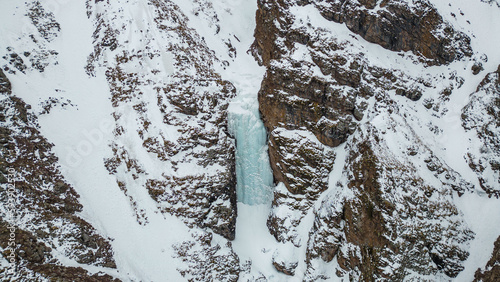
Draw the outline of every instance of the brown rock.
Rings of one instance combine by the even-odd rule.
[[[259,92],[259,101],[260,109],[265,126],[270,131],[279,126],[289,129],[296,129],[304,127],[313,132],[322,143],[331,146],[337,146],[345,141],[355,127],[355,123],[352,117],[354,110],[354,97],[346,97],[328,83],[318,78],[301,74],[300,70],[287,70],[270,67]]]
[[[466,56],[471,56],[470,38],[461,32],[455,30],[447,23],[443,19],[434,7],[426,0],[416,1],[416,5],[412,9],[405,3],[395,0],[385,1],[380,5],[382,9],[371,11],[375,6],[375,1],[361,1],[344,0],[340,1],[330,1],[325,5],[320,6],[320,11],[326,19],[345,24],[351,31],[360,35],[369,42],[376,43],[387,49],[394,51],[411,51],[417,55],[422,56],[430,60],[429,64],[445,64]],[[435,31],[440,30],[443,25],[442,35],[436,35]]]
[[[0,71],[0,92],[6,92],[4,93],[10,94],[11,92],[11,86],[10,82],[7,78],[1,68]]]
[[[489,282],[500,281],[500,236],[494,244],[494,249],[491,257],[484,268],[477,270],[474,277],[474,281],[480,281]]]

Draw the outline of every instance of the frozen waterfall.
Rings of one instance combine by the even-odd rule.
[[[231,103],[228,109],[229,130],[236,140],[236,163],[237,185],[237,197],[238,201],[246,204],[253,205],[270,203],[272,196],[273,177],[269,162],[267,147],[267,141],[266,130],[263,123],[260,118],[256,93],[247,93],[243,90]]]

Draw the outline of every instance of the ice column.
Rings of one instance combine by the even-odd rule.
[[[245,95],[240,93],[231,103],[228,109],[229,130],[236,140],[236,163],[237,185],[237,198],[240,202],[251,205],[266,204],[272,200],[272,194],[273,176],[271,171],[267,149],[267,143],[266,130],[263,123],[260,118],[258,107],[258,101],[254,95]]]

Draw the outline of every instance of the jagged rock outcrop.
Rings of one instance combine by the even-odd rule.
[[[173,1],[146,1],[152,18],[144,27],[139,27],[132,21],[122,21],[127,15],[121,7],[107,1],[86,1],[89,18],[96,22],[94,36],[94,52],[88,57],[87,72],[91,75],[104,71],[110,90],[113,109],[114,139],[111,145],[112,155],[104,161],[108,172],[115,177],[119,187],[130,201],[139,224],[146,226],[150,223],[147,214],[139,200],[144,198],[144,192],[156,201],[159,210],[179,218],[192,228],[191,238],[185,238],[183,243],[173,246],[175,259],[183,263],[177,270],[189,281],[236,281],[239,276],[239,259],[232,249],[231,244],[224,240],[212,240],[213,232],[229,240],[234,240],[237,213],[236,202],[235,147],[227,127],[227,108],[236,91],[234,86],[216,71],[214,65],[222,64],[198,33],[187,25],[187,17]],[[141,49],[131,49],[127,43],[132,40],[145,43],[148,47]],[[136,3],[123,3],[130,10]],[[129,33],[134,33],[137,38],[130,38]]]
[[[355,128],[354,119],[361,119],[364,106],[360,105],[358,97],[370,97],[381,88],[387,91],[394,89],[396,93],[416,101],[422,96],[422,88],[430,87],[429,83],[420,78],[407,77],[404,73],[396,74],[394,70],[384,69],[369,63],[363,53],[350,50],[349,43],[333,36],[324,26],[314,26],[299,14],[293,14],[290,10],[297,10],[301,5],[304,13],[321,15],[330,20],[337,17],[327,15],[331,14],[332,4],[347,10],[336,14],[346,17],[351,12],[368,13],[366,7],[354,1],[303,1],[295,4],[284,1],[260,1],[257,17],[256,38],[252,50],[259,61],[268,68],[259,96],[263,120],[269,131],[280,125],[292,130],[304,126],[314,133],[321,142],[330,146],[337,146],[345,141]],[[468,51],[458,53],[471,55],[470,43],[465,35],[455,31],[445,23],[428,2],[420,1],[412,6],[396,1],[384,1],[377,10],[380,14],[387,9],[391,10],[390,17],[371,13],[372,21],[380,21],[393,28],[371,28],[371,21],[361,22],[355,25],[359,29],[383,31],[392,35],[399,34],[396,30],[406,29],[417,34],[402,34],[396,39],[407,44],[402,47],[397,44],[388,46],[382,42],[374,42],[391,50],[412,50],[416,53],[437,61],[450,62],[461,57],[450,51],[455,45]],[[419,25],[428,35],[420,35],[420,31],[412,27],[413,21],[422,19],[422,12],[437,21],[429,26]],[[370,34],[369,38],[384,40],[384,36],[378,33]],[[437,31],[445,25],[450,34],[442,34]],[[396,14],[392,9],[404,10],[407,16]],[[454,35],[463,38],[463,42],[454,40]],[[425,47],[426,51],[419,50],[418,43]],[[373,0],[372,5],[368,5],[372,10],[376,4]],[[352,16],[358,20],[366,16]],[[318,75],[316,67],[320,70],[322,75]],[[426,42],[427,37],[435,42]],[[446,55],[451,57],[446,59],[440,58]],[[349,5],[357,5],[358,10]]]
[[[328,175],[332,168],[335,156],[331,149],[321,143],[309,132],[302,130],[289,131],[282,128],[277,128],[270,133],[269,150],[271,166],[275,174],[276,180],[284,184],[275,188],[273,201],[272,205],[273,209],[267,222],[270,231],[279,242],[291,241],[297,247],[301,245],[300,238],[297,237],[296,228],[321,193],[327,189]]]
[[[98,281],[110,281],[113,277],[99,273],[92,275],[80,267],[66,267],[57,256],[63,256],[79,263],[112,268],[116,267],[109,239],[104,238],[87,222],[77,215],[83,209],[78,200],[79,196],[71,185],[66,182],[59,170],[57,157],[52,152],[52,145],[41,134],[38,129],[37,117],[30,111],[31,107],[13,93],[9,81],[0,69],[0,145],[0,198],[2,203],[0,210],[2,217],[0,224],[0,245],[3,257],[8,260],[13,259],[16,265],[15,271],[9,271],[9,267],[1,269],[0,276],[5,280],[22,277],[26,279],[47,279],[58,278],[79,281],[94,279]],[[15,234],[15,241],[9,245],[11,234]]]
[[[500,197],[500,65],[497,71],[487,74],[477,88],[475,92],[470,95],[470,103],[462,110],[462,125],[467,130],[474,130],[482,142],[481,146],[477,152],[468,153],[467,157],[469,165],[472,170],[476,172],[482,189],[491,196],[498,198]]]
[[[470,44],[470,38],[462,32],[454,30],[452,26],[446,22],[429,1],[421,0],[401,1],[397,0],[379,1],[370,0],[366,1],[340,0],[333,1],[317,0],[311,0],[299,1],[294,4],[288,1],[276,1],[260,0],[256,17],[257,25],[255,34],[256,40],[254,45],[255,51],[261,58],[261,62],[267,65],[270,60],[275,59],[285,52],[282,46],[277,46],[273,43],[284,31],[289,30],[286,35],[286,39],[308,44],[311,39],[310,35],[304,34],[297,30],[289,29],[293,22],[293,18],[282,17],[290,5],[300,5],[314,5],[325,19],[345,24],[351,31],[362,36],[366,40],[379,45],[392,51],[412,51],[415,55],[420,56],[430,64],[439,64],[448,63],[465,56],[472,57],[472,50]]]
[[[474,277],[474,281],[482,281],[486,282],[491,281],[496,281],[500,279],[500,237],[494,242],[494,249],[491,257],[484,268],[477,270]]]
[[[237,255],[232,249],[231,242],[226,242],[225,246],[221,242],[215,243],[212,233],[202,231],[191,233],[192,238],[187,238],[183,243],[173,246],[176,253],[175,257],[183,261],[183,267],[177,270],[189,281],[229,281],[234,282],[238,281],[240,273],[239,259]]]
[[[463,269],[462,263],[468,256],[468,251],[464,244],[475,236],[468,228],[453,201],[454,183],[462,183],[464,189],[470,189],[469,185],[449,168],[443,167],[443,173],[456,180],[450,183],[434,178],[423,177],[419,171],[421,160],[416,160],[414,156],[402,154],[390,147],[387,140],[394,140],[396,132],[406,135],[408,145],[415,144],[420,148],[425,147],[418,138],[396,120],[388,119],[393,126],[392,132],[381,133],[375,126],[365,125],[347,145],[348,154],[344,171],[346,183],[337,183],[337,187],[330,193],[316,212],[316,217],[308,245],[308,268],[307,279],[312,281],[323,276],[315,266],[315,258],[328,262],[335,258],[340,266],[336,271],[339,276],[347,275],[350,279],[366,281],[381,279],[401,280],[406,277],[432,275],[436,277],[443,273],[447,276],[454,277]],[[419,149],[418,156],[431,155],[431,151]]]
[[[466,56],[470,57],[472,53],[469,37],[463,33],[455,30],[450,24],[444,21],[442,17],[429,1],[423,0],[414,0],[408,1],[392,0],[377,1],[373,0],[361,1],[340,0],[336,1],[311,1],[320,9],[322,16],[329,20],[345,24],[351,31],[362,36],[367,41],[378,44],[383,47],[392,51],[410,51],[429,60],[429,64],[439,64],[448,63]]]

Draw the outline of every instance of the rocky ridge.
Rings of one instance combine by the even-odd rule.
[[[117,182],[126,195],[134,202],[134,197],[129,186],[133,184],[147,190],[165,211],[185,219],[187,224],[210,228],[226,238],[233,238],[236,213],[234,162],[234,145],[227,132],[227,103],[234,95],[234,87],[227,81],[222,80],[210,65],[216,60],[208,48],[202,44],[194,31],[184,25],[185,19],[173,2],[150,1],[146,4],[153,7],[152,24],[146,31],[132,26],[119,26],[125,16],[112,5],[106,2],[94,3],[87,1],[89,17],[95,17],[94,51],[89,57],[87,69],[91,76],[96,67],[103,67],[111,90],[111,102],[115,110],[113,117],[116,124],[114,131],[116,139],[111,146],[114,155],[105,161],[108,171],[117,177]],[[131,156],[131,152],[139,149],[156,155],[158,164],[165,166],[164,172],[151,176],[142,161]],[[130,31],[135,32],[150,47],[130,50],[122,34]],[[123,114],[130,109],[139,123],[135,129],[126,125],[130,117]],[[179,42],[161,49],[154,32],[161,34],[166,42]],[[124,139],[134,138],[142,145],[138,148],[126,148]],[[178,128],[176,136],[158,128],[157,120],[166,127]],[[138,220],[142,225],[148,223],[139,206],[136,211]],[[194,173],[184,171],[181,166],[190,162],[196,169]],[[162,61],[161,56],[172,55],[172,62]],[[165,78],[162,74],[169,71],[169,67],[175,72]],[[124,179],[118,175],[133,176],[132,182]],[[104,61],[103,56],[114,58]],[[159,115],[162,119],[151,121]],[[197,207],[195,211],[187,206]]]
[[[500,236],[496,241],[494,245],[494,249],[491,257],[484,268],[485,269],[478,269],[475,274],[474,279],[475,277],[474,281],[494,281],[499,279],[500,275]]]
[[[489,196],[500,197],[500,140],[498,132],[500,125],[500,65],[497,71],[487,74],[478,86],[476,92],[470,95],[470,102],[462,111],[462,119],[463,127],[467,130],[475,130],[482,143],[479,154],[468,154],[468,162],[471,169],[477,173],[481,187]]]

